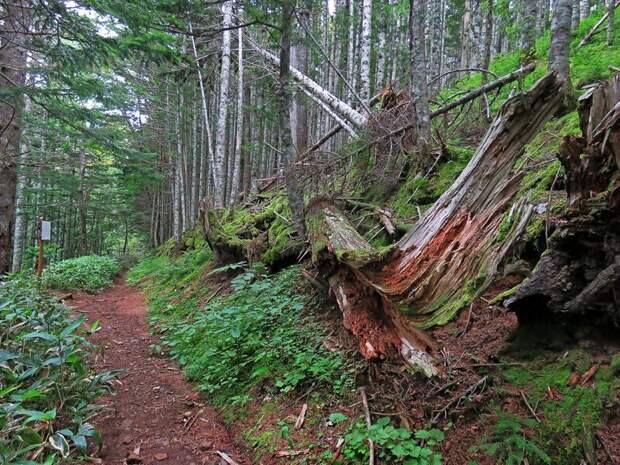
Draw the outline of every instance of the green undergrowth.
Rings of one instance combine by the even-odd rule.
[[[540,423],[532,421],[527,424],[533,453],[529,457],[529,464],[567,464],[579,463],[583,460],[590,461],[594,454],[596,429],[604,424],[606,411],[610,410],[617,401],[620,387],[620,379],[606,362],[596,358],[587,350],[576,347],[561,333],[542,324],[542,328],[534,330],[520,329],[506,353],[524,362],[523,365],[510,366],[502,371],[502,376],[512,385],[523,391],[529,403],[538,410]],[[601,365],[590,382],[568,386],[567,382],[573,373],[581,376],[597,363]],[[545,335],[544,344],[535,340]],[[568,343],[571,349],[565,350]],[[544,455],[533,452],[542,451]]]
[[[256,389],[269,392],[273,395],[286,394],[316,384],[337,392],[342,391],[348,383],[340,356],[320,346],[325,330],[307,310],[308,298],[299,288],[299,267],[291,267],[274,275],[268,274],[264,265],[258,264],[250,268],[246,268],[231,281],[232,292],[228,295],[214,296],[224,285],[210,285],[204,280],[226,272],[238,272],[243,263],[208,271],[211,267],[208,248],[186,252],[178,257],[154,256],[142,262],[128,273],[129,283],[141,282],[148,296],[149,320],[186,374],[209,398],[215,405],[241,408],[250,400]]]
[[[91,292],[98,292],[113,283],[113,278],[120,272],[121,267],[117,259],[107,256],[103,256],[91,255],[74,258],[53,263],[45,269],[42,278],[43,285],[48,288],[62,290],[85,290]]]
[[[84,317],[72,318],[68,309],[36,288],[26,278],[16,277],[11,281],[0,284],[0,464],[46,464],[75,463],[76,458],[87,454],[87,440],[100,445],[101,439],[91,421],[99,409],[93,403],[96,398],[108,390],[108,382],[114,375],[108,372],[94,373],[85,362],[94,349],[82,336],[97,329],[98,323],[87,329],[83,329]]]

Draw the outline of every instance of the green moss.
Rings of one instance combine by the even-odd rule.
[[[618,376],[620,375],[620,354],[616,354],[612,356],[610,366],[610,370],[613,375]]]
[[[458,313],[463,308],[471,304],[478,290],[487,277],[481,273],[478,277],[468,280],[462,288],[454,294],[446,294],[438,298],[432,305],[419,309],[413,309],[405,307],[399,308],[405,313],[412,316],[412,320],[416,326],[422,329],[426,329],[433,326],[446,324],[452,320]]]
[[[418,208],[425,210],[425,206],[430,205],[440,197],[453,183],[465,167],[473,155],[473,149],[456,145],[449,145],[447,149],[450,158],[447,162],[440,164],[430,178],[423,177],[409,178],[406,182],[401,185],[392,198],[390,203],[394,212],[401,218],[409,218],[418,216]]]
[[[610,369],[600,368],[594,378],[593,386],[567,386],[566,383],[573,372],[582,374],[592,366],[593,362],[591,356],[581,349],[572,349],[558,361],[531,368],[521,367],[511,367],[503,372],[503,376],[512,384],[525,391],[531,404],[539,406],[543,420],[535,432],[535,441],[553,459],[552,463],[565,464],[579,463],[584,454],[584,450],[589,450],[591,445],[591,437],[596,427],[602,424],[606,405],[613,400],[614,392],[618,387],[618,380],[613,379]],[[561,400],[553,400],[549,398],[549,388],[560,395]]]
[[[495,305],[499,304],[505,300],[506,299],[510,297],[515,293],[519,286],[520,285],[518,285],[511,288],[509,289],[504,291],[499,294],[488,303],[491,305]]]

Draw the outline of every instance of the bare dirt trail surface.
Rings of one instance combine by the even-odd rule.
[[[146,310],[142,293],[118,281],[113,287],[100,294],[75,293],[73,301],[68,302],[76,311],[84,314],[90,323],[101,320],[101,328],[91,337],[91,341],[103,349],[94,362],[96,370],[127,370],[119,376],[115,394],[104,397],[100,402],[108,408],[94,421],[103,435],[104,445],[99,455],[103,465],[136,464],[145,465],[217,465],[224,463],[217,451],[224,452],[239,463],[243,463],[226,428],[219,422],[215,411],[201,403],[199,394],[195,392],[172,361],[154,355],[149,346],[158,342],[158,338],[148,333],[145,318]]]

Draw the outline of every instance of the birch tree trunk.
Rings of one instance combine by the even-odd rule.
[[[357,128],[363,128],[367,122],[367,117],[362,114],[343,101],[339,99],[326,89],[295,68],[289,66],[290,76],[310,95],[315,97],[322,102],[341,118],[348,121]],[[280,59],[272,53],[259,46],[251,39],[246,39],[255,51],[273,66],[279,69],[280,65]]]
[[[220,86],[218,116],[216,134],[216,141],[213,172],[214,204],[216,208],[224,208],[226,199],[225,197],[226,177],[226,129],[228,113],[229,84],[231,52],[231,33],[230,28],[232,24],[232,15],[233,1],[224,1],[221,7],[223,18],[222,27],[224,30],[222,34],[221,57],[221,65],[219,82]]]
[[[362,7],[362,23],[360,47],[360,95],[363,101],[368,104],[371,96],[370,91],[370,71],[371,49],[371,32],[372,10],[372,0],[363,0]]]
[[[234,165],[230,193],[229,204],[234,204],[237,199],[239,191],[239,183],[241,164],[241,153],[243,136],[244,102],[243,103],[244,91],[243,86],[244,82],[243,75],[244,71],[243,58],[243,51],[242,28],[238,28],[238,77],[237,100],[237,108],[236,133],[234,153]]]
[[[569,60],[571,32],[571,21],[573,10],[573,0],[556,0],[553,15],[551,27],[551,41],[549,53],[549,69],[557,73],[558,79],[565,84],[566,88],[570,88],[570,79]]]
[[[8,92],[0,102],[0,275],[10,270],[12,250],[13,231],[15,218],[17,173],[16,167],[19,154],[22,129],[23,96],[21,92]],[[2,41],[0,49],[0,87],[4,89],[12,89],[25,84],[25,70],[27,63],[26,34],[30,26],[31,19],[29,15],[30,2],[25,0],[21,2],[9,2],[3,6],[3,22]]]
[[[347,64],[347,79],[349,83],[353,84],[354,80],[354,62],[353,64],[354,56],[355,34],[355,17],[354,0],[348,0],[348,29]],[[354,97],[353,93],[348,89],[346,93],[347,98],[345,99],[349,105],[353,106]]]
[[[580,1],[580,5],[579,16],[581,21],[582,21],[587,18],[590,14],[590,0],[582,0]]]
[[[377,93],[383,89],[386,64],[385,56],[386,52],[386,39],[387,19],[386,21],[387,14],[385,10],[386,9],[385,5],[382,5],[379,16],[378,41],[376,51],[377,58],[376,62],[375,85],[375,93]]]

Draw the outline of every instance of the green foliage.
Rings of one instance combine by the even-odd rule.
[[[45,269],[42,279],[44,286],[54,289],[71,290],[85,290],[91,292],[97,292],[101,290],[112,283],[113,279],[120,271],[120,265],[116,259],[108,256],[93,256],[84,256],[54,263]]]
[[[24,279],[18,278],[0,285],[0,463],[43,463],[50,464],[63,462],[71,454],[86,454],[87,437],[100,442],[99,435],[90,422],[97,409],[92,403],[96,397],[104,393],[113,374],[107,372],[93,373],[88,367],[85,361],[93,348],[81,335],[84,318],[71,318],[67,308],[57,303],[54,298],[42,294]],[[40,450],[35,459],[31,458],[33,453]],[[96,330],[97,323],[91,329]]]
[[[376,446],[378,458],[384,463],[410,465],[441,465],[441,454],[433,449],[444,439],[444,434],[439,430],[418,430],[413,434],[405,428],[397,428],[391,425],[389,417],[382,417],[368,429],[363,421],[356,423],[345,437],[345,446],[342,453],[348,463],[367,463],[369,453],[368,442],[370,438]]]
[[[519,465],[525,463],[538,464],[551,464],[551,458],[538,446],[533,441],[529,439],[526,430],[534,430],[537,426],[536,421],[531,419],[525,419],[509,413],[500,412],[492,436],[487,438],[482,446],[482,450],[496,459],[498,464],[513,465]]]
[[[205,286],[197,285],[199,273],[204,273],[201,261],[195,259],[197,251],[190,251],[174,259],[154,257],[141,264],[129,273],[130,281],[137,282],[152,273],[149,285],[150,322],[161,330],[173,356],[184,367],[188,377],[208,393],[216,404],[243,405],[250,399],[249,392],[258,384],[281,393],[287,393],[314,382],[342,389],[344,380],[341,376],[342,358],[319,346],[323,330],[304,310],[307,300],[296,288],[299,270],[296,266],[272,276],[267,275],[265,267],[255,266],[233,278],[232,285],[234,292],[227,296],[215,299],[200,311],[197,296]],[[177,300],[178,289],[184,289],[186,299]]]

